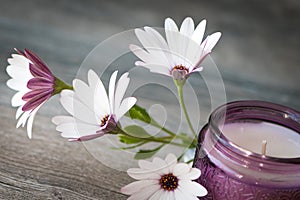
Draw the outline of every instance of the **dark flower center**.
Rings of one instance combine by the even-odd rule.
[[[175,65],[177,66],[173,67],[172,71],[177,70],[185,70],[188,74],[188,69],[184,66],[181,64],[179,65]]]
[[[178,178],[171,173],[163,175],[159,181],[159,185],[160,184],[162,189],[169,191],[171,191],[175,190],[178,186]]]
[[[105,115],[101,120],[100,127],[101,127],[105,126],[109,118],[109,115]]]

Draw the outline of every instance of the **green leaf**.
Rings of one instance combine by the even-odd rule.
[[[143,108],[137,105],[134,105],[129,111],[126,115],[127,116],[128,116],[133,119],[137,119],[144,122],[149,124],[150,122],[151,124],[151,118],[149,114],[147,113],[146,109]]]
[[[120,142],[127,144],[134,144],[142,142],[143,140],[142,138],[138,138],[132,137],[126,135],[118,134]]]
[[[148,132],[147,134],[146,130],[139,126],[135,125],[131,125],[126,127],[125,126],[124,131],[131,136],[138,138],[142,138],[140,139],[152,137]]]
[[[120,142],[127,144],[134,144],[142,142],[145,142],[144,138],[148,138],[153,137],[145,131],[142,127],[135,125],[132,125],[128,126],[123,129],[128,135],[118,134]]]
[[[158,147],[154,149],[142,150],[138,150],[140,151],[136,153],[134,159],[138,159],[137,160],[141,159],[145,159],[150,158],[162,148],[165,145],[163,144]]]

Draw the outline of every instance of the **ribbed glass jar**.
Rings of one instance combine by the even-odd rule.
[[[201,131],[199,135],[198,145],[195,156],[194,163],[194,167],[201,169],[201,176],[197,181],[208,189],[208,196],[199,199],[224,200],[253,200],[251,199],[265,200],[269,199],[274,200],[281,200],[285,199],[292,200],[300,200],[300,157],[292,158],[282,158],[270,157],[260,154],[251,152],[236,145],[230,142],[222,132],[222,127],[227,124],[234,123],[257,123],[266,122],[281,126],[292,130],[300,135],[300,113],[290,108],[272,103],[259,101],[236,101],[222,106],[216,109],[211,115],[208,123]]]

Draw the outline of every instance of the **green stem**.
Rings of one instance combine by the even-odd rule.
[[[159,124],[153,119],[151,117],[151,123],[149,124],[153,125],[153,126],[158,128],[165,132],[174,137],[176,136],[176,134],[164,127]]]
[[[189,127],[194,136],[196,137],[196,134],[193,128],[189,117],[186,108],[184,101],[183,94],[183,84],[177,84],[175,83],[177,87],[179,98],[180,105],[183,111]]]
[[[131,146],[119,148],[114,148],[117,149],[124,150],[133,149],[137,147],[141,146],[149,142],[147,141],[143,141],[145,142],[142,142],[138,144]]]
[[[163,131],[174,137],[176,134],[166,128],[162,126],[158,123],[147,113],[146,109],[143,108],[137,105],[134,105],[125,116],[130,117],[132,119],[136,119],[151,125],[162,130]]]
[[[66,89],[70,90],[74,90],[73,87],[73,86],[67,84],[63,82],[63,81],[56,77],[53,78],[55,78],[54,83],[54,90],[52,94],[53,97],[55,95],[61,93],[62,90]]]
[[[141,139],[148,142],[154,142],[166,144],[171,144],[176,146],[185,147],[187,147],[184,144],[173,142],[169,140],[163,140],[167,138],[165,137],[157,138],[153,137],[143,138],[136,137],[129,134],[122,130],[123,129],[118,128],[118,130],[112,134],[115,134],[116,133],[125,135],[129,137]]]

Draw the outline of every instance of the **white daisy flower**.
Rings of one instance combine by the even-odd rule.
[[[18,92],[12,97],[11,102],[12,107],[18,107],[16,114],[16,119],[19,119],[16,126],[18,128],[22,125],[23,128],[27,122],[27,133],[29,138],[33,137],[32,136],[32,127],[34,118],[37,112],[42,105],[56,92],[55,87],[56,82],[59,80],[53,76],[47,65],[34,53],[30,50],[26,49],[22,51],[15,49],[19,54],[12,54],[12,58],[7,59],[9,64],[6,69],[7,73],[12,77],[7,82],[8,87]]]
[[[196,182],[192,181],[198,178],[201,174],[199,169],[190,167],[187,163],[177,163],[177,157],[173,154],[169,154],[164,160],[160,158],[155,157],[152,162],[144,160],[139,160],[139,168],[132,168],[127,171],[128,175],[137,180],[122,188],[121,187],[121,192],[128,195],[132,195],[127,199],[130,200],[188,200],[198,200],[197,197],[201,197],[207,195],[207,190],[201,185]]]
[[[138,66],[142,66],[149,69],[151,72],[158,73],[173,77],[176,80],[185,80],[192,72],[202,71],[203,67],[200,67],[200,65],[208,54],[209,54],[221,37],[221,33],[217,32],[210,35],[202,42],[205,30],[206,20],[201,21],[195,29],[194,22],[189,16],[183,22],[179,30],[176,24],[170,17],[165,20],[165,27],[166,41],[155,29],[148,27],[144,27],[144,30],[140,29],[135,29],[135,34],[143,46],[144,49],[135,45],[130,45],[130,50],[141,60],[134,63]]]
[[[71,116],[55,116],[52,120],[57,126],[56,130],[61,132],[62,137],[68,138],[71,141],[84,141],[94,139],[102,136],[107,133],[112,133],[117,127],[117,123],[120,119],[136,102],[136,98],[130,97],[123,99],[124,95],[129,83],[128,73],[124,73],[120,78],[116,85],[116,80],[118,71],[115,71],[111,76],[109,84],[109,95],[107,95],[105,88],[101,80],[93,70],[89,70],[88,75],[88,84],[78,79],[73,80],[73,85],[74,91],[66,90],[62,91],[60,101],[62,105]]]

